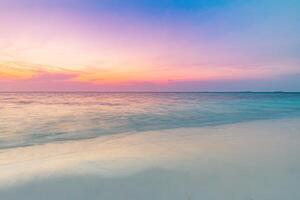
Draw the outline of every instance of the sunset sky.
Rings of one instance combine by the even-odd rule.
[[[242,91],[248,90],[257,91],[271,91],[275,90],[300,91],[300,1],[295,0],[108,0],[0,0],[0,91]]]

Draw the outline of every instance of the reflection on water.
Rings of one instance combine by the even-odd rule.
[[[280,118],[300,115],[300,93],[0,93],[0,148],[8,148],[38,144],[49,143],[56,141],[75,139],[92,138],[101,135],[107,135],[119,133],[138,132],[150,130],[156,130],[183,127],[198,127],[208,125],[214,125],[259,119]]]

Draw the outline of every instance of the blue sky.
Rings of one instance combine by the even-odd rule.
[[[299,19],[300,1],[294,0],[163,0],[131,0],[127,1],[113,0],[1,0],[0,4],[0,22],[2,27],[0,43],[0,90],[26,90],[33,86],[37,80],[45,86],[37,89],[44,90],[49,90],[53,88],[57,81],[55,77],[59,77],[62,90],[74,90],[82,88],[89,90],[141,90],[175,90],[179,88],[186,90],[236,90],[235,84],[240,85],[239,90],[297,90],[299,83],[297,78],[300,73],[299,59],[300,41],[300,32]],[[43,82],[40,77],[47,77]],[[65,76],[65,80],[60,79]]]

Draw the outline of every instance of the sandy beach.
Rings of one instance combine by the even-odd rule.
[[[298,189],[300,177],[300,160],[297,155],[300,149],[300,119],[271,120],[266,120],[207,127],[197,128],[184,128],[113,135],[91,139],[61,142],[9,149],[0,150],[0,199],[21,199],[25,195],[27,199],[35,200],[40,199],[146,199],[208,199],[212,200],[224,199],[228,200],[241,199],[249,200],[260,199],[266,200],[299,199],[300,193]]]

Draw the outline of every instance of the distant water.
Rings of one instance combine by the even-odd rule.
[[[195,127],[233,123],[245,121],[264,119],[296,117],[300,117],[300,93],[0,93],[0,149],[47,143],[55,141],[90,138],[110,134],[115,134],[129,132],[136,132],[184,127]]]

